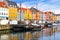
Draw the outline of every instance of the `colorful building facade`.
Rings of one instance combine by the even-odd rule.
[[[42,21],[46,21],[46,15],[43,11],[42,17]]]
[[[27,9],[24,14],[24,19],[27,20],[32,20],[33,16],[32,18],[32,14],[29,9]]]
[[[19,20],[23,21],[24,19],[24,13],[28,10],[25,8],[19,8],[18,13],[18,22]]]
[[[33,19],[31,20],[42,20],[42,16],[43,12],[38,10],[35,8],[31,8],[32,12],[32,15]]]
[[[51,21],[56,22],[57,21],[57,17],[58,16],[54,15],[52,17],[53,20]]]
[[[17,8],[9,7],[8,6],[9,12],[9,20],[18,20],[18,9]]]
[[[9,15],[9,20],[18,20],[18,11],[17,4],[14,2],[10,1],[6,2],[8,3],[8,7],[9,11],[8,9]]]
[[[60,14],[56,14],[57,20],[58,21],[60,21]]]
[[[1,2],[0,3],[0,19],[3,20],[8,20],[8,8],[6,4],[7,3]]]
[[[53,21],[53,18],[52,17],[54,16],[53,12],[45,12],[46,16],[46,21]]]
[[[39,20],[43,21],[41,20],[46,21],[56,21],[57,19],[56,15],[53,14],[53,12],[49,12],[48,10],[48,12],[44,12],[40,11],[35,8],[29,8],[31,9],[25,8],[20,7],[22,8],[18,8],[16,3],[11,1],[7,1],[7,4],[3,3],[5,2],[0,2],[0,19],[5,19],[14,20],[18,20],[19,22],[20,18],[22,20]],[[7,6],[8,4],[8,8]],[[2,12],[3,12],[3,13],[2,14]]]

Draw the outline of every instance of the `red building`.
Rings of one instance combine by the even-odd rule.
[[[0,7],[7,7],[6,3],[4,2],[0,2]]]
[[[50,20],[51,21],[52,20],[53,12],[45,12],[46,16],[46,20],[49,21]]]

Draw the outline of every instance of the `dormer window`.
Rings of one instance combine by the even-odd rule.
[[[15,7],[16,9],[16,6]]]
[[[9,6],[12,7],[12,5]]]

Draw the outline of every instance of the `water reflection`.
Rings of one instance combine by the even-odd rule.
[[[0,34],[0,40],[54,40],[54,35],[57,31],[57,28],[46,28],[46,29],[39,31],[34,31],[30,32],[32,31],[28,32],[20,32],[14,33],[16,32],[11,32],[10,30],[6,31],[1,31]],[[58,35],[57,33],[56,37]],[[1,34],[1,32],[2,32],[2,33]]]

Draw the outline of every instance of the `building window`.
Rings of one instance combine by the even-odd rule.
[[[3,16],[3,13],[2,14]]]
[[[16,9],[16,6],[15,7]]]
[[[1,16],[1,12],[0,14]]]
[[[4,14],[5,16],[5,13]]]
[[[4,10],[5,12],[5,7]]]
[[[4,10],[4,8],[1,9]]]
[[[9,6],[12,7],[12,5]]]
[[[1,12],[0,14],[1,16]]]

